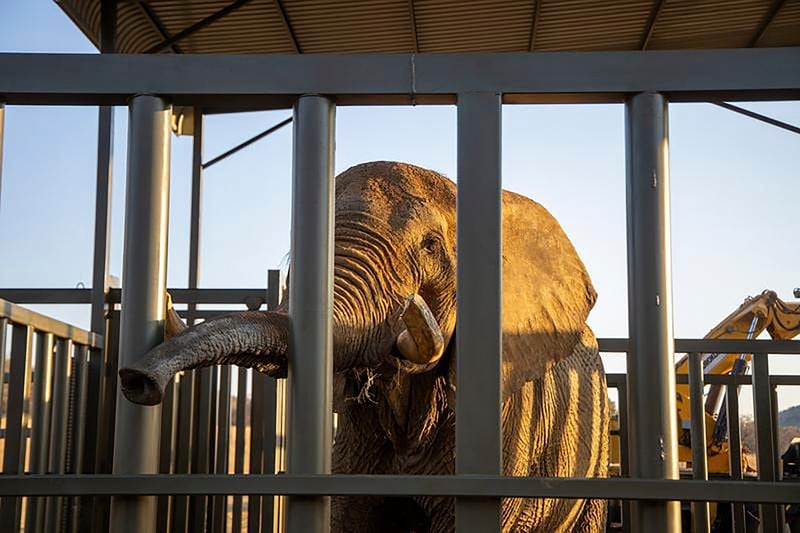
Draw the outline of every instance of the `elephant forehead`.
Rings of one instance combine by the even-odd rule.
[[[412,187],[406,188],[404,183],[379,175],[350,180],[337,183],[336,212],[341,217],[347,217],[359,213],[386,224],[394,231],[413,231],[431,225],[439,226],[446,222],[446,212],[455,206],[442,205],[436,198],[427,197]]]

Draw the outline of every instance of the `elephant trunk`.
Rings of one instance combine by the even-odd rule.
[[[155,405],[162,401],[165,387],[175,374],[183,370],[223,364],[234,364],[255,369],[260,372],[277,377],[285,377],[287,368],[289,325],[286,313],[249,311],[213,319],[186,330],[153,349],[141,359],[119,371],[122,392],[131,402],[147,405]]]

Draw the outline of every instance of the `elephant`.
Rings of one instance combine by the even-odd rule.
[[[455,468],[455,395],[459,393],[456,381],[456,184],[432,170],[397,162],[371,162],[352,167],[335,178],[333,345],[333,408],[339,417],[332,454],[332,473],[453,475]],[[608,465],[608,402],[604,370],[595,337],[585,321],[597,297],[587,270],[562,228],[546,209],[529,198],[504,190],[502,194],[502,435],[503,475],[513,476],[605,477]],[[292,358],[287,302],[272,311],[247,311],[215,318],[179,332],[119,373],[123,394],[139,404],[158,404],[168,381],[180,370],[233,363],[278,378],[285,377]],[[337,532],[454,531],[454,498],[369,496],[331,498],[331,530]],[[555,531],[603,531],[607,506],[604,500],[504,498],[500,509],[503,532]]]

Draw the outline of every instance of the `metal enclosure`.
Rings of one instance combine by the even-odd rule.
[[[126,220],[125,277],[121,294],[104,286],[106,264],[111,114],[100,113],[101,141],[93,290],[0,290],[0,297],[20,303],[93,302],[92,332],[82,331],[0,299],[0,362],[10,360],[3,472],[0,478],[0,525],[5,531],[20,528],[23,496],[35,523],[52,524],[65,515],[72,531],[149,531],[226,530],[222,495],[233,495],[233,522],[241,525],[247,496],[251,531],[272,529],[272,507],[264,496],[287,495],[286,528],[291,532],[328,530],[328,496],[345,494],[446,495],[457,497],[457,531],[498,531],[501,497],[603,498],[636,501],[626,525],[634,531],[678,531],[677,501],[751,502],[761,504],[765,525],[780,527],[779,503],[795,501],[797,488],[780,481],[775,460],[773,386],[800,382],[797,376],[769,376],[765,353],[800,353],[800,342],[675,340],[672,331],[667,146],[667,102],[800,98],[800,49],[782,49],[679,52],[599,52],[551,54],[168,56],[0,54],[0,93],[9,105],[129,105],[131,115]],[[470,396],[458,395],[456,473],[452,476],[392,476],[330,475],[334,105],[429,102],[458,104],[459,344],[458,383],[480,383]],[[609,386],[620,391],[625,479],[583,479],[502,477],[500,435],[501,204],[500,105],[536,101],[626,102],[630,339],[600,339],[601,351],[629,353],[629,376],[609,376]],[[292,339],[296,356],[289,369],[288,472],[276,476],[274,428],[256,427],[251,475],[226,475],[243,472],[244,407],[230,411],[231,370],[186,373],[174,383],[162,409],[137,407],[116,395],[116,368],[159,342],[164,315],[170,104],[222,111],[294,107]],[[757,352],[753,381],[758,421],[760,481],[721,480],[677,480],[673,352]],[[171,291],[176,302],[191,304],[189,320],[212,316],[193,307],[199,303],[239,303],[264,291],[197,289],[197,262],[188,289]],[[200,136],[196,138],[192,220],[193,262],[197,259],[202,152]],[[23,411],[32,391],[39,410],[52,386],[49,421],[35,416],[36,430],[28,444]],[[252,413],[274,412],[272,391],[253,399]],[[33,357],[43,361],[55,353],[45,381],[30,372]],[[236,451],[234,466],[217,451],[233,439]],[[734,375],[716,380],[732,388],[749,383]],[[114,495],[110,520],[102,505],[106,496]],[[180,455],[188,441],[195,443],[195,457]],[[27,445],[37,458],[31,467],[24,458]],[[55,437],[68,419],[66,443]],[[276,303],[278,287],[270,281],[270,303]],[[35,474],[47,456],[49,475]],[[7,329],[11,332],[10,354],[4,354]],[[191,406],[207,405],[205,420]],[[240,401],[246,372],[239,370]],[[88,442],[96,457],[83,459]]]

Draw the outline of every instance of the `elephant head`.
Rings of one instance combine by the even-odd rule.
[[[454,340],[456,320],[456,184],[434,172],[402,163],[376,162],[355,166],[336,177],[333,331],[335,376],[356,375],[365,371],[379,373],[396,385],[403,377],[437,370],[455,390]],[[503,385],[504,397],[545,372],[549,366],[570,355],[585,328],[585,321],[596,297],[587,272],[560,226],[542,206],[518,194],[503,192]],[[123,392],[132,401],[145,404],[159,403],[166,383],[180,370],[212,365],[237,364],[277,377],[285,377],[291,354],[286,303],[275,311],[232,314],[186,329],[156,348],[132,366],[119,370]],[[403,411],[403,393],[390,393],[393,410]]]

